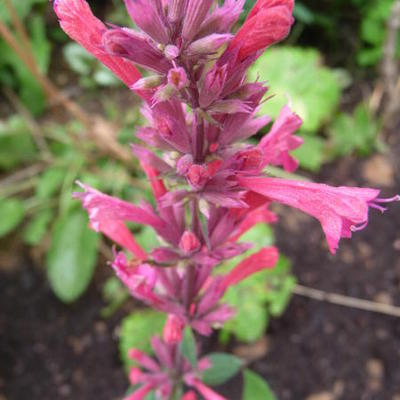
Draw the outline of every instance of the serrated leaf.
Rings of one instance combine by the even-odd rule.
[[[66,176],[67,172],[65,168],[57,167],[51,167],[41,174],[38,181],[36,188],[36,196],[40,199],[45,199],[49,198],[55,194],[61,187]]]
[[[244,386],[242,400],[278,400],[274,394],[266,381],[261,377],[257,374],[248,369],[244,370]]]
[[[242,367],[243,363],[241,359],[232,355],[223,353],[211,353],[205,357],[211,362],[211,367],[203,371],[202,376],[202,380],[206,385],[213,386],[222,385],[236,375]]]
[[[290,102],[293,110],[301,116],[304,122],[303,129],[312,133],[316,132],[324,123],[328,121],[338,105],[341,93],[341,89],[335,73],[321,64],[321,56],[317,50],[292,47],[273,48],[262,55],[250,70],[250,77],[252,81],[258,77],[260,81],[267,81],[270,88],[266,96],[275,95],[261,106],[261,112],[276,118],[281,110],[282,106]]]
[[[71,303],[81,296],[88,286],[92,278],[97,259],[99,236],[88,228],[88,219],[86,213],[80,209],[69,212],[56,221],[52,234],[52,240],[50,248],[47,254],[47,259],[48,275],[51,287],[59,299],[67,303]]]
[[[188,360],[191,365],[195,368],[197,367],[197,351],[195,339],[193,332],[190,327],[186,327],[183,334],[183,338],[180,344],[181,351],[184,357]]]
[[[127,371],[133,365],[133,361],[129,359],[128,354],[130,349],[135,348],[144,352],[151,354],[152,350],[150,340],[152,336],[161,335],[163,327],[164,326],[166,317],[162,313],[150,310],[143,311],[137,311],[124,318],[121,325],[121,330],[120,334],[119,347],[120,356]]]
[[[25,229],[24,232],[23,238],[26,243],[32,246],[37,245],[41,242],[48,230],[48,227],[53,218],[53,213],[51,209],[47,209],[41,211],[33,217]]]
[[[13,198],[11,199],[0,199],[0,238],[3,237],[13,231],[22,221],[24,217],[25,213],[25,209],[24,205],[22,201],[18,199]]]

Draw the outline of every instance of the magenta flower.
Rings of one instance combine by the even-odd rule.
[[[290,172],[296,170],[298,163],[291,153],[303,143],[296,133],[302,121],[288,106],[284,106],[270,130],[258,144],[245,142],[271,122],[270,117],[257,115],[268,89],[263,82],[247,82],[246,71],[266,48],[287,37],[293,22],[293,0],[258,0],[235,37],[231,31],[243,8],[244,0],[227,0],[221,4],[213,0],[124,0],[136,29],[106,25],[93,16],[85,0],[55,0],[54,4],[62,29],[114,72],[131,90],[137,92],[146,101],[141,110],[148,122],[147,126],[137,129],[136,136],[144,143],[132,145],[132,152],[139,160],[153,191],[155,206],[142,201],[137,205],[104,194],[81,183],[83,191],[75,194],[89,214],[90,226],[130,253],[116,252],[111,266],[133,297],[168,315],[161,339],[157,337],[152,340],[156,359],[134,349],[129,355],[138,364],[130,372],[130,382],[138,387],[126,400],[142,400],[151,392],[160,400],[169,399],[171,394],[182,393],[182,400],[196,400],[196,392],[207,400],[224,400],[202,381],[202,372],[211,367],[207,357],[200,358],[195,367],[184,358],[180,345],[185,327],[190,327],[199,335],[209,335],[235,314],[235,310],[222,302],[228,289],[261,270],[274,268],[279,256],[276,247],[263,248],[249,255],[252,244],[240,241],[243,235],[257,224],[276,223],[277,217],[268,208],[272,201],[295,207],[317,218],[321,223],[331,252],[336,252],[341,237],[350,238],[352,233],[367,226],[370,206],[384,212],[384,204],[400,198],[380,199],[378,189],[336,187],[300,181],[271,178],[263,172],[266,166],[279,166]],[[127,222],[148,226],[159,236],[160,244],[147,253],[140,247],[127,227]],[[230,271],[221,273],[217,267],[241,254],[243,259]],[[150,76],[141,77],[135,64],[151,72]]]
[[[353,232],[362,229],[368,225],[368,211],[369,207],[385,210],[380,204],[400,200],[399,196],[389,199],[378,199],[379,190],[371,189],[340,187],[336,188],[321,184],[262,177],[246,177],[240,179],[240,183],[245,187],[270,199],[299,209],[313,216],[319,220],[325,233],[330,251],[335,254],[341,237],[351,238]]]

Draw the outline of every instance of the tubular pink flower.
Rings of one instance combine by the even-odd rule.
[[[83,192],[76,192],[73,197],[80,199],[85,209],[88,210],[91,226],[95,231],[99,231],[107,225],[109,221],[118,221],[123,222],[127,221],[151,226],[158,231],[164,227],[163,221],[151,210],[147,207],[138,207],[125,201],[106,195],[86,185],[80,184],[85,191]]]
[[[265,49],[273,44],[282,40],[289,34],[291,26],[294,21],[292,14],[294,4],[294,0],[258,0],[249,15],[246,21],[230,45],[230,49],[235,48],[239,49],[238,59],[241,61],[261,50]]]
[[[184,41],[189,42],[193,40],[198,33],[203,22],[214,0],[187,0],[187,7],[185,17],[183,23],[182,34]]]
[[[224,278],[221,285],[221,289],[224,291],[229,287],[237,284],[251,275],[264,269],[273,268],[278,261],[279,253],[276,247],[270,247],[268,248],[263,248],[256,253],[245,259],[241,262],[227,275]]]
[[[137,26],[139,27],[150,36],[159,43],[166,44],[168,43],[168,34],[161,15],[162,14],[161,10],[162,10],[161,0],[124,0],[127,9],[130,16]]]
[[[145,353],[139,350],[135,349],[131,349],[130,351],[129,349],[128,355],[131,360],[135,361],[145,368],[150,371],[156,372],[160,372],[160,368],[158,364],[150,357]]]
[[[135,240],[132,234],[123,222],[115,220],[107,220],[107,222],[99,222],[98,230],[114,242],[130,251],[136,257],[141,260],[147,259],[147,254]]]
[[[335,254],[341,237],[351,238],[353,231],[366,226],[368,222],[368,211],[369,207],[381,208],[378,204],[385,200],[378,199],[379,190],[366,188],[336,187],[320,184],[263,177],[250,177],[248,178],[239,178],[240,184],[246,188],[262,195],[271,200],[297,208],[313,216],[319,220],[325,233],[330,251]],[[397,197],[389,200],[391,201],[397,200]]]
[[[258,146],[258,148],[263,152],[263,160],[262,167],[269,164],[274,165],[282,165],[287,171],[292,172],[296,170],[298,166],[298,161],[293,158],[288,152],[300,147],[303,142],[301,138],[292,134],[299,129],[302,123],[301,118],[291,111],[288,106],[284,106],[272,127],[270,132],[262,139]]]
[[[220,7],[218,7],[209,15],[207,17],[201,26],[201,28],[198,36],[202,37],[214,33],[218,33],[229,32],[234,24],[236,23],[243,9],[244,4],[246,0],[225,0],[224,4]]]
[[[93,15],[87,2],[83,0],[54,0],[54,9],[59,19],[62,29],[74,40],[78,43],[110,69],[120,79],[129,87],[133,85],[137,80],[141,78],[141,74],[131,62],[120,57],[112,56],[108,55],[102,48],[102,39],[103,35],[107,30],[106,26],[98,19]]]

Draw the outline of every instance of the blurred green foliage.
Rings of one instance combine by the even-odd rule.
[[[19,95],[24,104],[34,115],[38,115],[44,111],[46,101],[44,92],[39,84],[24,64],[5,42],[0,40],[0,85],[13,88]],[[29,35],[30,42],[37,66],[41,73],[46,74],[49,68],[51,52],[51,45],[46,35],[46,24],[43,14],[44,7],[48,4],[48,0],[13,0],[12,2]],[[0,20],[9,24],[11,19],[6,7],[3,4],[0,10]]]

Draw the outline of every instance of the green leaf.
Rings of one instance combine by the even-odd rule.
[[[197,351],[195,339],[193,332],[190,327],[186,327],[184,331],[183,338],[180,344],[182,355],[188,360],[191,365],[195,368],[197,367]]]
[[[0,170],[2,169],[7,170],[12,169],[23,163],[29,163],[36,157],[37,152],[28,127],[25,121],[20,116],[12,116],[4,123],[0,121]]]
[[[152,351],[150,340],[152,336],[161,335],[166,317],[162,313],[150,310],[143,311],[137,311],[124,318],[122,322],[119,343],[119,350],[121,358],[127,371],[135,363],[127,356],[130,349],[134,348],[150,354]]]
[[[92,278],[97,259],[99,236],[88,228],[88,219],[86,213],[81,210],[74,210],[56,221],[52,234],[53,235],[51,245],[47,257],[48,275],[51,287],[59,299],[67,303],[71,303],[81,296],[88,286]]]
[[[209,386],[213,386],[222,385],[238,373],[241,368],[242,368],[243,364],[242,360],[232,355],[223,353],[213,353],[206,356],[206,357],[211,363],[211,367],[203,371],[202,377],[202,381]]]
[[[46,209],[41,211],[36,215],[32,219],[25,229],[23,238],[26,243],[32,246],[38,245],[42,240],[48,230],[48,227],[53,218],[53,213],[50,209]]]
[[[263,104],[261,109],[262,113],[276,118],[284,105],[291,101],[293,110],[301,116],[304,122],[303,127],[307,132],[314,133],[329,119],[338,106],[341,90],[336,74],[332,70],[322,66],[320,54],[316,50],[291,47],[272,48],[260,57],[250,70],[250,78],[254,81],[258,76],[260,81],[267,81],[270,88],[266,96],[275,96]]]
[[[13,198],[11,199],[0,199],[0,238],[3,237],[15,229],[22,221],[24,217],[25,213],[24,205],[22,201],[18,199]]]
[[[277,400],[276,397],[265,380],[257,374],[248,369],[244,370],[244,386],[242,400]]]
[[[377,144],[377,138],[380,128],[380,122],[375,119],[370,113],[367,106],[361,103],[355,110],[353,115],[342,113],[338,115],[329,129],[329,133],[331,140],[331,156],[335,157],[342,156],[355,152],[359,155],[366,156],[370,154]]]
[[[291,274],[291,268],[289,260],[285,257],[281,255],[277,264],[273,269],[262,271],[252,276],[235,286],[230,288],[225,295],[223,300],[237,310],[234,318],[226,322],[222,330],[221,340],[225,340],[231,333],[239,340],[245,342],[252,342],[261,338],[264,334],[269,323],[270,316],[277,316],[282,314],[286,308],[292,296],[293,287],[296,281]]]
[[[303,134],[302,136],[304,143],[298,148],[291,153],[299,162],[300,166],[304,169],[314,172],[318,172],[322,165],[324,161],[324,140],[319,137]]]
[[[384,53],[384,45],[387,34],[387,22],[390,16],[394,4],[394,0],[374,0],[376,1],[363,2],[364,5],[363,9],[360,33],[361,44],[357,59],[358,63],[362,66],[374,66],[380,62]],[[398,56],[400,52],[400,43],[398,39],[396,52]]]
[[[269,320],[269,315],[265,300],[266,288],[266,281],[257,274],[258,282],[250,282],[249,279],[235,286],[230,288],[224,297],[224,301],[236,310],[236,314],[234,318],[226,322],[223,328],[223,331],[232,333],[240,341],[249,343],[258,340],[264,333],[267,327]]]
[[[51,167],[45,171],[39,178],[36,188],[36,196],[40,199],[46,199],[51,197],[61,188],[67,172],[65,168],[57,167]]]

